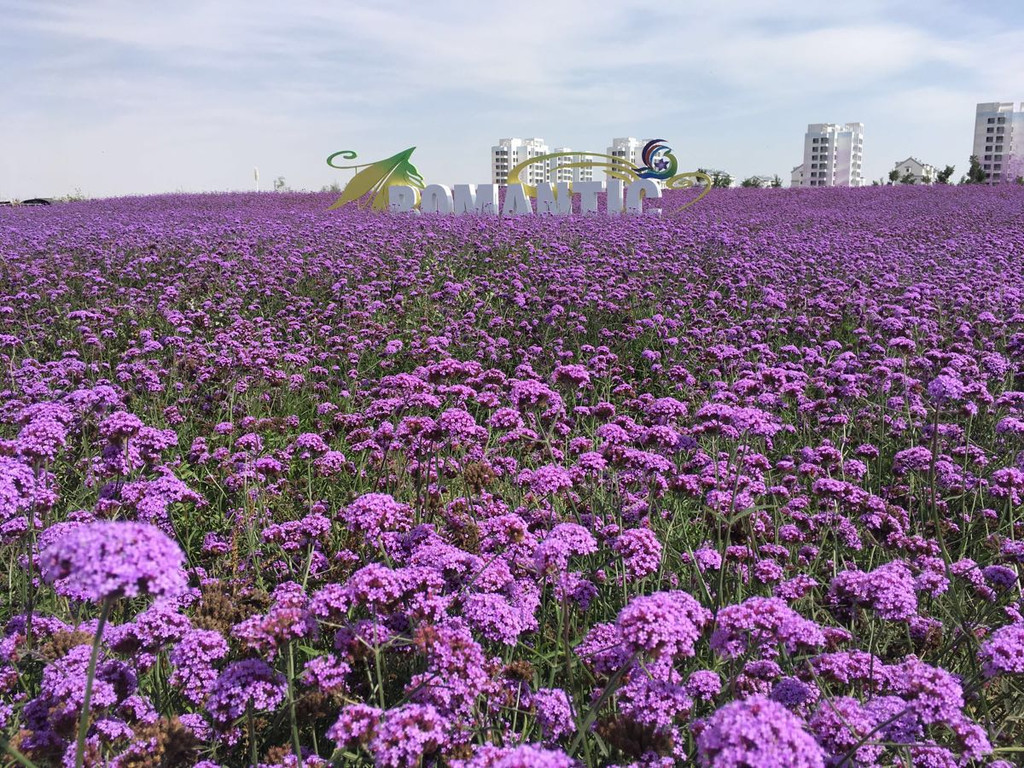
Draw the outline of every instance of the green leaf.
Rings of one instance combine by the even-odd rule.
[[[370,192],[374,192],[374,208],[379,210],[387,207],[387,197],[383,193],[389,185],[407,185],[422,189],[424,185],[422,177],[409,159],[416,147],[411,147],[387,159],[373,163],[358,173],[346,186],[338,200],[330,206],[328,210],[337,209],[351,202],[359,200]]]

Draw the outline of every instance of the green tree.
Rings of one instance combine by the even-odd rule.
[[[937,174],[937,183],[942,184],[949,184],[949,181],[955,170],[953,165],[946,165],[944,169]]]
[[[732,182],[732,176],[722,171],[714,169],[698,168],[697,172],[707,175],[711,180],[711,184],[713,188],[725,188],[731,186]]]
[[[274,181],[274,190],[283,192],[289,190],[286,184],[285,178],[282,176],[278,176]]]
[[[748,188],[763,188],[763,180],[756,176],[752,176],[745,179],[741,182],[741,187]]]
[[[896,169],[894,169],[888,173],[888,180],[890,185],[894,184],[898,182],[900,177],[899,171]]]
[[[782,180],[778,174],[775,174],[772,179],[770,185],[771,188],[781,188],[783,185]]]
[[[321,188],[320,192],[326,192],[339,193],[343,190],[336,180],[329,185],[326,185]]]
[[[912,172],[908,170],[899,178],[899,183],[906,185],[912,185],[916,183],[916,178]]]
[[[977,155],[971,155],[969,161],[969,169],[967,174],[965,183],[970,184],[983,184],[987,180],[988,175],[982,167]]]

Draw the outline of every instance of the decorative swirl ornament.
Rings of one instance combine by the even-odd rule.
[[[330,167],[340,169],[350,169],[364,167],[368,164],[359,165],[341,166],[335,165],[332,161],[339,156],[346,160],[356,159],[357,153],[352,150],[343,150],[332,154],[328,157],[326,162]]]
[[[690,207],[698,202],[706,196],[712,188],[712,179],[708,174],[701,172],[688,172],[677,174],[666,180],[665,185],[666,189],[687,189],[699,185],[703,188],[699,195],[687,203],[673,210],[672,213],[678,213]]]
[[[678,168],[678,163],[670,147],[666,144],[664,139],[655,139],[648,142],[642,151],[641,155],[644,165],[634,169],[640,178],[648,178],[667,181],[677,174]]]
[[[635,181],[640,178],[631,164],[622,158],[605,154],[590,152],[571,151],[545,154],[530,158],[516,165],[509,171],[506,184],[523,184],[525,194],[530,197],[536,197],[537,193],[535,186],[527,184],[520,179],[520,173],[528,167],[537,163],[547,164],[549,160],[562,157],[580,158],[585,157],[596,158],[592,160],[577,160],[573,162],[560,164],[558,169],[582,168],[603,169],[607,176],[627,182]]]

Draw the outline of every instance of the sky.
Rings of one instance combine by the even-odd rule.
[[[415,145],[412,160],[428,183],[488,183],[490,148],[500,137],[543,137],[549,145],[604,152],[613,137],[664,138],[673,148],[681,171],[702,167],[726,170],[735,178],[779,174],[788,186],[791,168],[800,162],[807,123],[864,122],[864,175],[877,180],[907,156],[964,173],[971,150],[976,102],[1024,100],[1024,3],[963,1],[691,0],[523,0],[499,3],[443,0],[292,0],[286,3],[261,0],[0,0],[0,199],[81,194],[89,197],[255,189],[254,167],[265,190],[280,176],[290,188],[318,190],[334,181],[343,186],[354,172],[330,169],[324,160],[334,151],[353,150],[368,163]]]

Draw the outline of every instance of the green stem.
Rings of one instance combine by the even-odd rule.
[[[252,699],[250,699],[247,705],[247,718],[249,741],[251,768],[258,768],[258,759],[256,743],[255,724],[254,712]]]
[[[19,764],[28,768],[39,768],[33,762],[14,747],[9,742],[6,738],[0,738],[0,747],[6,752]]]
[[[89,726],[89,711],[93,684],[103,632],[108,616],[112,602],[112,598],[104,598],[93,643],[88,669],[83,701],[83,705],[78,727],[75,768],[83,768],[84,758],[86,738]]]
[[[294,644],[289,642],[288,649],[288,669],[287,690],[289,710],[289,715],[292,743],[293,750],[296,758],[298,768],[303,768],[299,735],[296,712],[296,706],[294,692],[295,662],[294,655]]]
[[[945,539],[942,529],[942,522],[939,517],[936,481],[936,468],[939,444],[938,444],[939,411],[937,407],[932,427],[931,455],[929,471],[930,497],[930,510],[933,524],[935,528],[937,540],[945,560],[946,568],[946,576],[951,579],[950,568],[953,562],[946,545]]]
[[[375,615],[374,622],[374,640],[373,647],[374,663],[377,677],[376,681],[379,705],[381,710],[387,710],[385,700],[384,683],[381,654],[381,647],[377,642],[377,624]]]
[[[45,464],[41,473],[40,468],[37,464],[33,466],[34,484],[33,498],[29,508],[28,523],[27,551],[26,556],[27,561],[26,604],[26,622],[25,626],[26,642],[26,648],[31,652],[34,643],[33,620],[35,597],[34,578],[35,580],[34,565],[36,542],[36,497],[38,493],[38,486],[42,484],[45,474]]]
[[[611,677],[596,701],[592,704],[579,726],[577,734],[569,748],[568,753],[574,756],[581,745],[604,704],[617,688],[623,676],[633,667],[638,656],[635,652]]]

